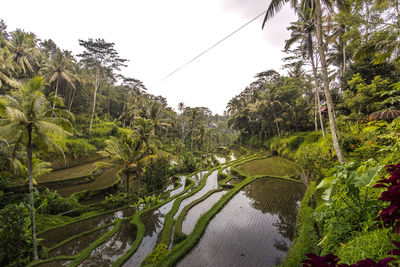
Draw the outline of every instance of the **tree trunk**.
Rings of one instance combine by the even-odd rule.
[[[126,176],[126,186],[127,188],[126,187],[127,200],[129,204],[129,170],[128,172],[129,167],[127,167],[125,168]]]
[[[76,90],[76,89],[77,88],[73,87],[72,95],[71,95],[68,108],[68,111],[71,111],[72,105],[74,98]]]
[[[125,111],[126,107],[126,103],[124,100],[123,109],[121,116],[124,115],[123,126],[123,128],[125,128],[126,120],[127,115],[126,115]]]
[[[317,90],[315,94],[314,113],[314,121],[315,131],[318,131],[318,127],[317,112],[318,112],[317,109],[318,106],[317,101],[317,97],[316,99]]]
[[[34,260],[38,260],[38,254],[36,237],[35,228],[35,221],[34,208],[33,191],[33,187],[32,166],[32,127],[30,124],[28,127],[28,144],[27,148],[28,164],[28,169],[29,191],[30,211],[31,227],[32,235],[33,257]]]
[[[314,58],[314,54],[312,50],[312,47],[310,47],[309,50],[309,55],[312,67],[315,85],[315,89],[316,107],[316,112],[318,112],[320,120],[321,131],[324,138],[325,138],[325,133],[322,115],[320,102],[319,91],[319,86],[317,74],[317,69],[315,65]]]
[[[184,134],[185,128],[184,122],[182,122],[182,131],[181,136],[182,142],[184,142],[184,138],[185,138]]]
[[[57,97],[58,89],[59,82],[59,78],[57,78],[56,83],[56,87],[54,96],[55,98]],[[55,99],[53,102],[52,113],[53,117],[54,116],[54,112],[56,101]]]
[[[95,88],[94,92],[93,103],[91,115],[89,127],[89,134],[91,131],[93,122],[94,114],[95,114],[96,100],[97,92],[99,84],[99,67],[96,68],[95,84]]]
[[[325,97],[327,104],[328,115],[330,124],[332,137],[333,141],[333,146],[335,150],[337,156],[340,163],[344,163],[344,158],[339,144],[336,127],[334,113],[334,108],[332,99],[331,94],[329,88],[329,80],[325,55],[322,32],[322,12],[320,0],[316,0],[315,4],[316,26],[317,30],[318,50],[320,55],[322,74],[324,85],[324,89]]]

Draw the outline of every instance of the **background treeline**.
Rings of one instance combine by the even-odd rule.
[[[0,26],[0,95],[8,95],[11,89],[17,87],[18,82],[25,81],[36,76],[44,77],[45,86],[44,90],[45,96],[59,96],[63,99],[62,103],[54,102],[52,108],[62,107],[74,114],[73,136],[61,142],[66,153],[73,158],[77,158],[85,156],[90,152],[104,149],[104,140],[111,135],[116,135],[117,127],[124,128],[132,128],[136,119],[140,117],[151,120],[157,137],[164,149],[173,152],[172,144],[182,142],[184,146],[193,150],[206,150],[211,151],[214,147],[228,144],[232,138],[233,131],[226,127],[227,116],[213,115],[209,109],[204,107],[187,107],[181,102],[178,113],[169,107],[165,98],[148,93],[144,84],[140,80],[121,75],[121,69],[125,67],[128,62],[120,57],[114,47],[114,43],[109,43],[102,39],[78,40],[85,52],[76,56],[70,51],[63,50],[51,40],[41,40],[35,34],[18,29],[12,32],[8,32],[6,23],[1,19]]]
[[[333,115],[339,127],[333,129],[339,136],[341,150],[349,148],[344,139],[349,132],[346,125],[377,119],[393,119],[400,115],[400,92],[399,15],[399,3],[395,1],[342,1],[335,3],[328,3],[322,8],[323,53],[326,57],[328,76],[327,84],[332,100],[334,111]],[[286,40],[284,49],[288,56],[284,59],[287,75],[281,75],[274,70],[268,70],[257,74],[254,81],[242,92],[229,101],[226,112],[231,115],[228,124],[240,132],[237,142],[256,146],[263,145],[269,139],[275,136],[285,136],[299,131],[320,130],[324,136],[332,131],[327,105],[328,101],[323,87],[325,82],[323,77],[321,57],[318,48],[318,40],[315,7],[306,1],[294,7],[298,18],[288,29],[291,33],[291,38]]]

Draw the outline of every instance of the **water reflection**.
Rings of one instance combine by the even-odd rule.
[[[129,220],[124,220],[117,231],[112,237],[102,244],[94,249],[89,257],[78,266],[110,266],[130,248],[130,244],[135,240],[136,235],[136,231],[133,230],[130,224]]]
[[[300,183],[276,179],[259,179],[246,187],[234,196],[220,212],[211,220],[197,246],[180,262],[177,266],[273,266],[280,263],[291,244],[298,206],[298,202],[303,196],[305,189]]]
[[[67,266],[72,262],[69,260],[53,260],[55,261],[49,261],[51,262],[42,263],[35,266],[42,267],[56,267]]]
[[[217,161],[221,164],[225,163],[226,162],[226,158],[225,157],[216,155],[215,158],[216,156]]]
[[[112,229],[112,226],[108,227],[106,227],[95,231],[91,233],[74,239],[53,250],[51,250],[48,254],[48,258],[62,255],[66,256],[70,256],[74,255],[84,249],[101,236]]]
[[[204,200],[196,205],[188,211],[188,212],[182,224],[182,232],[187,235],[189,235],[192,231],[200,216],[207,212],[208,210],[212,208],[212,206],[228,191],[224,190],[222,191],[216,192],[212,194]]]
[[[174,217],[175,220],[178,217],[181,212],[183,208],[195,200],[199,199],[203,196],[208,192],[214,189],[218,188],[218,184],[217,175],[218,171],[216,170],[211,173],[207,178],[206,185],[205,183],[204,187],[197,192],[191,196],[187,198],[182,201],[178,210]]]
[[[180,176],[180,182],[181,186],[178,188],[172,191],[171,190],[170,197],[171,197],[176,195],[180,193],[184,190],[185,186],[186,176]]]
[[[203,172],[199,172],[192,176],[191,178],[195,183],[196,188],[200,183],[202,180],[204,176],[207,172],[208,171],[201,171]]]
[[[103,226],[109,223],[112,223],[115,219],[128,217],[133,215],[134,209],[131,208],[122,210],[93,217],[70,224],[57,228],[47,231],[39,236],[44,239],[43,244],[48,248],[52,247],[64,240],[73,236],[90,230],[99,227]]]
[[[145,227],[145,231],[144,236],[141,243],[136,251],[123,266],[140,266],[140,263],[144,260],[147,255],[151,253],[155,246],[163,227],[165,219],[165,215],[170,211],[175,200],[175,199],[156,209],[142,214],[141,219]]]

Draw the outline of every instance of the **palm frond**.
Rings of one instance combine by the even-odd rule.
[[[278,13],[284,5],[284,4],[288,2],[290,0],[272,0],[266,12],[262,25],[262,29],[264,29],[265,23],[275,15],[275,13]]]

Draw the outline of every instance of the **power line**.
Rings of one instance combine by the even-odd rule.
[[[243,25],[228,35],[223,38],[222,39],[211,46],[204,51],[199,54],[192,59],[187,62],[181,66],[174,70],[174,71],[167,75],[156,83],[157,84],[161,83],[163,81],[171,76],[183,68],[197,59],[227,39],[251,23],[256,20],[260,17],[266,13],[266,10],[261,13]]]

